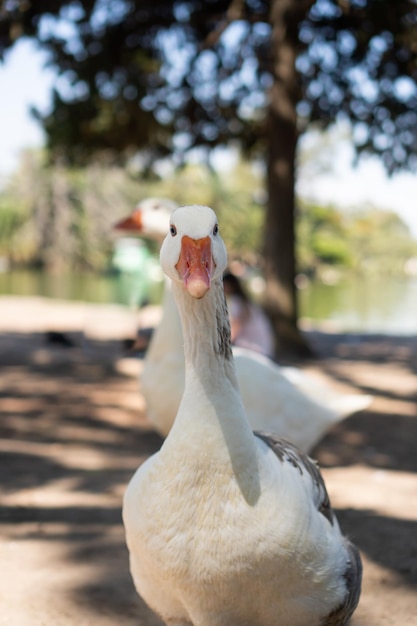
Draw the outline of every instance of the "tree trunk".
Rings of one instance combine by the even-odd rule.
[[[268,201],[265,224],[264,243],[265,274],[266,282],[265,307],[273,322],[277,344],[277,353],[288,353],[302,355],[312,355],[311,351],[297,324],[298,316],[295,282],[296,265],[295,260],[295,162],[297,141],[298,137],[296,107],[300,95],[298,79],[295,64],[297,47],[299,22],[306,14],[313,0],[272,0],[271,5],[273,83],[270,94],[267,130],[267,179]]]

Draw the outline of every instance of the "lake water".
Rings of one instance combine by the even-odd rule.
[[[325,285],[321,283],[309,283],[299,292],[300,316],[313,326],[330,325],[336,330],[347,331],[382,332],[396,334],[417,334],[417,277],[404,279],[390,277],[385,279],[353,279],[342,281],[335,285]],[[42,272],[15,271],[0,274],[0,295],[42,296],[59,299],[101,303],[115,303],[134,307],[146,297],[153,303],[159,302],[162,291],[162,283],[155,283],[151,291],[146,294],[138,276],[128,274],[97,276],[89,274],[49,275]]]
[[[299,292],[300,314],[313,322],[322,322],[333,323],[337,330],[376,332],[381,332],[395,334],[417,334],[417,278],[388,278],[356,279],[345,280],[335,285],[325,285],[321,283],[311,283]]]
[[[26,271],[15,271],[11,272],[0,273],[0,295],[41,296],[56,299],[88,302],[95,303],[114,303],[129,306],[134,306],[148,299],[152,302],[158,302],[162,291],[162,284],[157,282],[153,283],[153,287],[149,292],[146,284],[135,274],[118,274],[98,275],[87,273],[59,274],[48,274],[44,272]]]

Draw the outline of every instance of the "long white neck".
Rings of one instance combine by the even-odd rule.
[[[222,283],[219,281],[214,283],[202,299],[196,299],[189,295],[181,284],[174,283],[172,287],[183,327],[185,362],[185,391],[173,427],[165,443],[169,449],[169,441],[180,441],[183,451],[186,447],[190,455],[196,455],[199,463],[205,462],[204,457],[208,458],[211,464],[219,464],[230,469],[241,486],[242,492],[248,500],[256,500],[259,494],[259,489],[256,444],[241,399],[237,383],[230,339],[230,328]]]
[[[221,282],[216,282],[202,299],[198,299],[191,297],[181,284],[173,283],[172,288],[179,311],[184,339],[184,347],[186,378],[186,386],[185,393],[190,392],[198,382],[205,389],[211,402],[215,403],[218,395],[231,394],[237,403],[239,397],[230,339],[230,328],[224,294]]]
[[[160,322],[154,332],[146,356],[146,361],[153,362],[158,362],[167,353],[177,353],[181,354],[183,350],[183,339],[179,314],[172,292],[171,281],[166,278],[163,295],[162,308],[162,316]]]

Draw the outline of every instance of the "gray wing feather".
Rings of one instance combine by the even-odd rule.
[[[260,431],[254,431],[255,435],[267,444],[271,448],[282,463],[288,462],[299,471],[301,475],[306,471],[311,477],[319,494],[316,503],[317,509],[333,526],[335,522],[335,516],[331,506],[327,491],[317,463],[290,442],[278,436]],[[342,604],[329,614],[323,621],[321,626],[345,626],[352,615],[358,604],[361,591],[362,571],[362,563],[358,549],[348,539],[344,538],[345,546],[348,556],[347,566],[344,575],[347,591],[345,598]]]
[[[271,434],[260,431],[254,431],[255,435],[266,443],[274,452],[281,462],[288,462],[294,466],[302,475],[305,471],[310,475],[319,493],[317,504],[318,511],[333,525],[335,516],[332,509],[327,491],[318,464],[289,441],[276,435]]]

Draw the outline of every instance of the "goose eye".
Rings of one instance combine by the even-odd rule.
[[[176,236],[177,232],[177,230],[175,226],[174,225],[170,225],[170,232],[173,237]]]
[[[213,229],[213,235],[217,235],[219,230],[218,224],[216,223]]]

